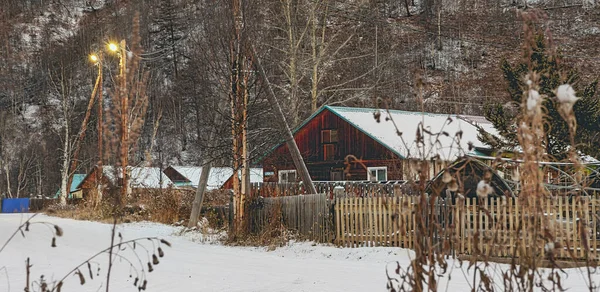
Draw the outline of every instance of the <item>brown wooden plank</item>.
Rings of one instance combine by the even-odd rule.
[[[401,207],[402,221],[402,226],[403,248],[409,248],[410,245],[409,240],[409,233],[408,235],[409,229],[409,222],[408,217],[410,213],[410,197],[406,196],[403,196],[402,199]]]
[[[378,222],[377,217],[378,219],[377,212],[377,197],[370,196],[371,201],[372,205],[372,246],[379,246],[377,240],[378,240],[377,235],[377,230]]]
[[[521,239],[521,233],[523,232],[518,229],[523,227],[523,219],[519,204],[519,198],[515,198],[514,201],[514,207],[515,215],[514,213],[515,221],[515,225],[513,228],[514,234],[513,232],[514,242],[512,248],[513,248],[515,255],[513,256],[518,257],[519,257],[519,248],[522,244]]]
[[[466,243],[466,246],[467,254],[471,255],[472,253],[472,244],[471,246],[472,236],[472,217],[471,202],[471,198],[466,198],[465,202],[466,204],[465,220],[466,226],[466,230],[465,235],[462,240],[462,241]]]
[[[411,196],[409,200],[410,210],[408,221],[409,221],[409,227],[410,229],[408,231],[410,236],[409,241],[410,248],[413,249],[415,248],[416,225],[415,221],[416,211],[415,203],[417,199],[417,197],[415,196]]]
[[[454,251],[454,255],[463,253],[462,246],[462,244],[456,240],[460,240],[462,242],[461,237],[462,239],[461,233],[462,227],[461,229],[462,224],[461,219],[461,214],[459,205],[460,205],[459,201],[458,199],[454,205],[452,205],[453,215],[453,221],[455,229],[454,228],[454,233],[452,239],[452,247]]]
[[[397,216],[396,217],[396,225],[394,229],[395,229],[396,238],[396,242],[395,246],[400,248],[401,244],[401,235],[400,224],[401,220],[400,211],[400,199],[402,199],[398,196],[395,196],[395,198],[394,209]]]
[[[353,197],[352,200],[352,210],[351,214],[352,222],[353,246],[356,247],[360,247],[360,243],[358,240],[358,231],[357,233],[358,227],[358,206],[357,197]]]
[[[597,240],[597,218],[594,216],[597,214],[596,205],[596,198],[597,197],[593,196],[590,201],[591,203],[591,221],[590,221],[592,233],[592,239],[591,243],[592,251],[592,257],[596,260],[598,256],[597,251],[598,247]]]
[[[382,202],[382,215],[383,219],[382,230],[382,236],[383,246],[388,246],[389,237],[387,236],[389,235],[388,222],[389,211],[388,206],[388,199],[387,197],[383,197],[381,198]]]
[[[370,196],[370,197],[372,204],[372,246],[378,246],[377,237],[377,228],[378,224],[377,219],[377,197],[374,197]]]
[[[355,197],[355,214],[354,218],[355,222],[355,241],[357,242],[357,246],[359,247],[363,246],[363,244],[360,238],[360,210],[359,205],[360,199],[359,197]]]
[[[582,210],[583,214],[582,219],[586,220],[583,222],[586,229],[586,239],[588,243],[587,247],[583,250],[583,254],[584,258],[589,258],[591,255],[591,250],[590,245],[592,242],[592,238],[596,236],[591,236],[590,223],[589,210],[590,212],[589,203],[589,197],[582,197]]]
[[[558,197],[557,199],[558,205],[558,211],[556,215],[552,219],[556,218],[556,225],[555,223],[558,241],[561,243],[561,247],[559,251],[559,255],[562,259],[565,255],[565,236],[564,227],[562,222],[563,218],[563,201],[562,197]]]
[[[356,239],[359,244],[359,246],[364,247],[365,245],[362,232],[361,233],[362,228],[361,223],[362,225],[362,198],[358,197],[356,199],[356,223],[355,221],[356,227],[356,231],[355,231],[357,235]]]
[[[347,243],[347,247],[353,247],[353,234],[352,236],[353,230],[353,222],[352,213],[353,197],[347,197],[346,200],[346,208],[345,212],[346,216],[346,223]]]
[[[573,252],[577,257],[578,255],[578,250],[579,244],[578,240],[579,236],[577,230],[577,204],[574,198],[570,203],[571,210],[570,219],[571,217],[572,237],[572,242]]]
[[[342,226],[342,230],[343,242],[344,242],[343,246],[346,247],[347,247],[348,242],[347,241],[347,235],[346,237],[347,231],[347,206],[346,208],[348,198],[344,196],[342,200],[341,201],[341,211],[342,223],[341,221]]]

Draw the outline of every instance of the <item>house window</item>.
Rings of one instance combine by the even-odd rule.
[[[296,170],[280,170],[279,172],[278,170],[279,179],[279,183],[295,183],[296,181]]]
[[[327,130],[322,130],[322,138],[321,142],[324,143],[337,143],[338,141],[338,135],[337,130],[331,129]]]
[[[367,171],[368,175],[367,179],[370,181],[387,181],[387,167],[368,167]]]
[[[336,148],[338,140],[338,135],[337,130],[333,129],[326,130],[321,130],[321,140],[323,155],[323,161],[329,161],[334,160],[336,155]]]

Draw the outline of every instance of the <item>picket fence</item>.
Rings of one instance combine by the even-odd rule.
[[[439,248],[446,247],[455,255],[475,255],[497,257],[518,257],[522,254],[534,252],[543,256],[548,250],[552,250],[554,258],[597,259],[599,231],[598,226],[600,199],[587,197],[558,197],[544,200],[543,205],[524,208],[519,199],[502,197],[482,200],[470,199],[460,200],[440,199],[427,209],[433,216],[424,215],[418,218],[429,217],[418,222],[436,230],[430,235],[420,236],[422,240],[426,236]],[[421,203],[419,196],[400,196],[396,197],[342,197],[335,200],[335,214],[336,244],[343,247],[393,246],[414,249],[417,238],[416,204]],[[533,239],[526,233],[537,227],[540,233],[546,235]],[[432,219],[433,222],[424,222]]]

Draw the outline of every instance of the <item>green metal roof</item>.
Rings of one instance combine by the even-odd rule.
[[[83,181],[86,176],[86,174],[75,174],[74,173],[73,178],[70,188],[70,192],[69,193],[75,192],[76,191],[79,184]],[[60,189],[56,192],[55,197],[59,197],[60,193],[61,193],[61,189]]]

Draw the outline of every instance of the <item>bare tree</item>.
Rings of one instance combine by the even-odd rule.
[[[50,73],[53,87],[56,93],[60,98],[60,111],[59,122],[62,129],[62,157],[60,193],[59,197],[61,205],[66,205],[67,198],[70,191],[70,187],[68,184],[70,173],[70,165],[72,150],[71,131],[71,127],[70,123],[73,115],[74,99],[72,95],[73,85],[72,77],[67,74],[65,66],[62,66],[57,74]]]

